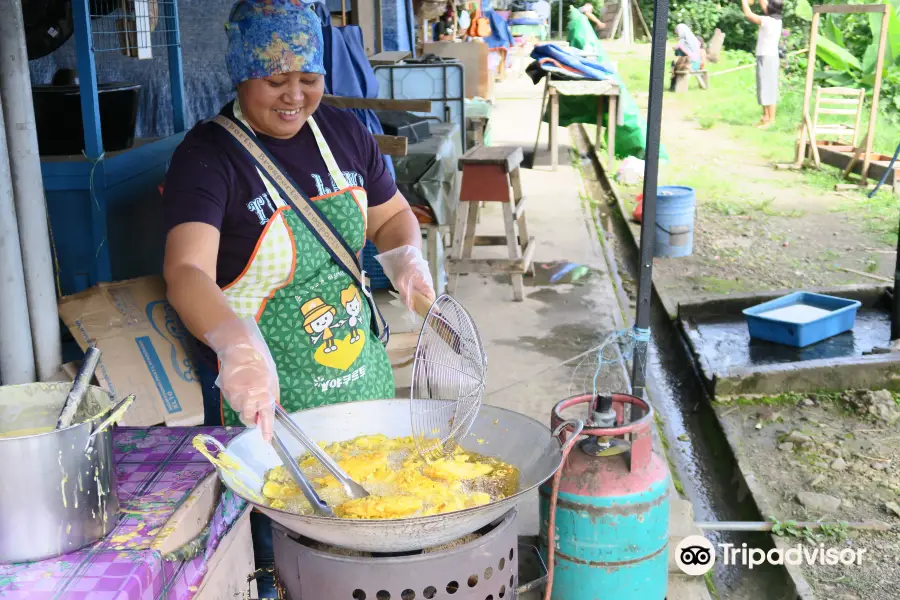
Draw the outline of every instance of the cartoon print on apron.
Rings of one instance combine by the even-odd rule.
[[[354,281],[337,263],[281,196],[267,176],[257,170],[276,209],[265,225],[253,254],[241,275],[222,290],[238,317],[254,317],[267,344],[278,370],[281,403],[288,412],[346,401],[394,397],[393,374],[383,345],[368,327],[371,320],[370,308]],[[359,253],[365,242],[367,198],[364,188],[350,186],[312,116],[307,121],[338,192],[311,199],[355,253]],[[223,401],[223,420],[226,425],[240,425],[239,416]],[[234,104],[234,116],[246,125],[237,100]]]

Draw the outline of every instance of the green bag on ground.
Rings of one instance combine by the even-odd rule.
[[[616,128],[616,158],[634,156],[644,160],[646,148],[646,122],[624,83],[615,72],[612,78],[620,87],[619,102],[622,110],[624,123]],[[569,7],[567,41],[573,47],[596,55],[596,59],[589,59],[602,65],[612,71],[610,60],[587,17],[574,7]],[[597,124],[597,98],[589,96],[559,96],[559,126],[566,127],[575,123]],[[667,155],[664,148],[660,145],[660,159],[667,160]],[[549,123],[549,106],[543,120]]]

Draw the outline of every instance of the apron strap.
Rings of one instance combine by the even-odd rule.
[[[212,120],[225,129],[231,136],[236,145],[244,151],[258,168],[262,170],[279,190],[283,198],[338,265],[363,291],[371,310],[371,328],[382,343],[386,345],[390,334],[389,327],[377,307],[363,279],[363,272],[356,255],[331,223],[307,197],[266,148],[255,141],[252,131],[240,122],[220,114]]]

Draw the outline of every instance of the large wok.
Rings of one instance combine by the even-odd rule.
[[[362,520],[300,515],[267,507],[258,502],[265,472],[281,463],[272,446],[263,441],[258,428],[250,429],[234,438],[226,447],[228,454],[240,464],[239,470],[217,467],[221,479],[227,487],[289,530],[317,541],[335,546],[369,552],[401,552],[437,546],[457,539],[493,522],[514,507],[526,493],[548,480],[560,468],[562,456],[561,441],[543,424],[522,414],[484,404],[462,448],[484,455],[498,458],[518,468],[520,472],[519,491],[513,496],[479,507],[434,516],[386,520]],[[409,400],[378,400],[338,404],[294,413],[290,417],[316,442],[345,441],[361,435],[382,434],[392,438],[411,435]],[[295,457],[306,451],[292,436],[283,434],[282,439]],[[571,435],[578,435],[582,425],[580,421],[567,422]]]

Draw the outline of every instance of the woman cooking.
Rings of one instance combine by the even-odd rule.
[[[288,412],[340,402],[394,397],[394,380],[381,338],[383,325],[355,261],[367,238],[381,251],[377,258],[408,308],[415,292],[434,299],[430,272],[421,252],[421,234],[416,217],[392,180],[374,138],[353,114],[320,104],[324,90],[323,42],[320,21],[308,7],[290,0],[240,0],[234,5],[227,24],[228,45],[226,63],[238,96],[213,120],[199,123],[188,133],[174,155],[167,175],[163,201],[167,235],[164,270],[169,300],[197,341],[207,425],[258,425],[265,440],[271,438],[274,402],[279,401]],[[266,517],[254,513],[254,545],[260,566],[271,565],[271,535]],[[260,583],[260,597],[274,596],[270,581]]]

